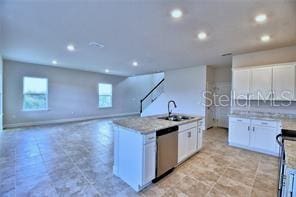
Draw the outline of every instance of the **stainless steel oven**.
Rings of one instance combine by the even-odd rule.
[[[296,195],[296,170],[292,169],[288,169],[287,170],[285,158],[286,159],[284,143],[285,143],[285,140],[291,140],[295,141],[296,139],[296,131],[286,130],[282,130],[282,134],[277,135],[276,139],[279,144],[281,149],[280,153],[279,164],[279,174],[278,193],[278,197],[295,197]]]

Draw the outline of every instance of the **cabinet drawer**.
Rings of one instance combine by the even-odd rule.
[[[152,142],[156,140],[156,133],[155,132],[145,135],[144,136],[144,144],[146,144]]]
[[[182,131],[187,130],[191,128],[197,127],[198,123],[197,121],[195,122],[184,124],[179,126],[179,132]]]
[[[250,119],[243,118],[231,117],[229,119],[230,122],[247,123],[250,123]]]
[[[262,126],[273,127],[277,127],[277,122],[275,121],[261,120],[252,120],[252,125]]]

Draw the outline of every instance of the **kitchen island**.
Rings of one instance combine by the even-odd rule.
[[[177,114],[172,116],[183,117],[178,120],[166,120],[166,115],[143,117],[135,117],[113,120],[114,136],[114,158],[113,173],[127,183],[136,191],[140,191],[154,181],[170,172],[175,167],[199,151],[202,146],[202,135],[204,128],[203,118],[198,116],[190,116]]]

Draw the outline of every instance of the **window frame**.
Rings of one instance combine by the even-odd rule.
[[[113,106],[113,84],[109,83],[99,83],[97,84],[97,88],[98,104],[98,108],[101,109],[105,109],[112,108]],[[109,85],[111,85],[111,95],[100,95],[100,84]],[[100,96],[110,96],[111,98],[111,106],[101,107],[100,104]]]
[[[48,108],[48,101],[49,103],[48,98],[48,78],[42,77],[27,76],[23,76],[22,85],[23,85],[22,88],[23,88],[22,91],[22,111],[27,112],[42,111],[46,111],[50,110]],[[25,78],[30,78],[45,79],[46,81],[47,89],[46,87],[46,92],[45,94],[39,93],[25,94],[24,91],[24,82]],[[46,104],[45,108],[35,109],[25,109],[24,104],[25,99],[25,95],[45,95],[46,103]]]

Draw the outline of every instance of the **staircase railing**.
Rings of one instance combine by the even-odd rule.
[[[148,98],[150,102],[148,103],[150,104],[156,100],[156,98],[163,92],[158,91],[158,94],[156,96],[152,94],[155,92],[158,90],[159,90],[159,89],[163,83],[165,79],[163,78],[153,89],[149,91],[149,92],[144,98],[140,100],[140,113],[142,113],[144,108],[144,102],[148,100]]]

